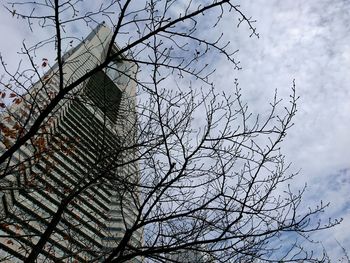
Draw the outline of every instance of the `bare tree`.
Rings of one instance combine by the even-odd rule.
[[[165,0],[133,1],[103,1],[95,8],[85,1],[55,1],[10,2],[6,7],[15,18],[23,19],[34,32],[44,30],[52,35],[29,47],[24,42],[22,54],[26,59],[25,68],[20,64],[15,73],[9,70],[5,62],[1,60],[6,75],[1,79],[2,137],[2,150],[0,158],[2,198],[1,239],[8,244],[2,246],[3,251],[14,246],[17,250],[5,255],[6,259],[14,256],[26,262],[46,261],[81,262],[89,261],[116,262],[144,261],[149,262],[279,262],[328,260],[324,254],[314,253],[305,245],[311,233],[336,225],[338,221],[322,223],[316,219],[327,205],[321,203],[318,207],[307,209],[302,204],[303,189],[294,193],[288,184],[297,175],[289,172],[280,148],[296,112],[297,98],[293,84],[289,103],[285,104],[275,96],[272,101],[269,114],[261,115],[250,112],[242,97],[238,82],[231,83],[230,92],[221,92],[215,87],[214,68],[207,62],[215,56],[224,56],[232,70],[240,68],[233,49],[220,30],[221,21],[234,17],[238,26],[243,24],[248,27],[252,36],[258,36],[253,22],[231,0],[182,2]],[[70,33],[73,28],[96,28],[95,33],[105,24],[113,31],[93,47]],[[107,87],[120,80],[126,86],[138,86],[135,94],[121,90],[121,94],[111,93]],[[119,213],[122,228],[114,231],[106,223],[112,206]],[[35,54],[42,49],[55,51],[56,63],[52,64],[48,58],[41,58],[39,66]],[[72,47],[77,41],[84,50],[79,56],[71,56],[77,49]],[[41,200],[42,204],[29,206],[26,202],[33,199]],[[215,38],[202,30],[202,24],[209,27]],[[114,72],[115,79],[106,77],[107,72]],[[101,245],[98,239],[105,240],[109,245]],[[117,130],[118,137],[111,135],[111,130]],[[278,244],[282,240],[290,240],[284,245]],[[41,75],[40,68],[49,69]]]

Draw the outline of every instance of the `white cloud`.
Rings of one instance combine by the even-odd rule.
[[[239,56],[242,62],[243,70],[234,75],[238,77],[246,97],[251,104],[253,110],[258,111],[265,107],[267,98],[272,97],[273,90],[278,89],[281,96],[286,96],[290,91],[292,80],[296,78],[297,92],[301,97],[299,104],[299,110],[295,119],[296,126],[291,129],[284,145],[284,150],[289,160],[293,162],[295,168],[302,168],[302,172],[295,182],[296,186],[307,182],[309,186],[308,193],[312,193],[316,200],[322,200],[332,202],[327,215],[341,216],[345,218],[343,224],[335,228],[332,233],[346,249],[350,250],[350,241],[348,237],[350,213],[349,208],[350,173],[346,173],[341,176],[345,181],[328,188],[340,170],[350,167],[350,138],[348,134],[350,127],[349,115],[350,111],[350,65],[349,56],[350,31],[348,2],[327,0],[319,1],[303,1],[297,0],[275,1],[259,0],[257,1],[242,1],[242,7],[248,15],[258,20],[256,25],[260,35],[260,39],[231,36],[238,42],[233,43],[240,49]],[[224,75],[226,84],[232,73],[218,63],[221,79]],[[337,246],[335,239],[326,241],[329,246]],[[307,199],[306,203],[314,201]]]

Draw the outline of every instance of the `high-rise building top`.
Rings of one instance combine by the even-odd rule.
[[[132,188],[138,177],[137,163],[132,161],[135,157],[135,150],[127,149],[136,139],[136,120],[135,99],[136,87],[135,76],[137,68],[135,64],[125,61],[121,58],[113,61],[107,68],[96,73],[83,83],[71,90],[49,115],[38,133],[24,146],[14,154],[8,167],[0,167],[8,174],[0,183],[0,261],[21,262],[30,253],[32,248],[38,241],[59,208],[70,194],[79,193],[65,208],[59,222],[39,256],[38,261],[59,262],[74,262],[99,261],[109,249],[116,246],[123,235],[126,228],[133,222],[135,215],[134,209],[139,198],[130,198],[130,191],[122,182],[128,181],[128,186]],[[23,96],[23,102],[9,106],[9,113],[2,113],[1,117],[4,128],[12,127],[16,122],[28,128],[34,120],[46,107],[59,91],[59,81],[58,66],[56,63],[50,71]],[[106,26],[100,25],[81,43],[64,55],[63,78],[65,87],[101,63],[105,58],[110,40],[111,32]],[[135,244],[142,242],[142,234],[139,230],[132,239]],[[9,146],[2,140],[0,149],[3,153]],[[17,137],[9,138],[11,145]],[[118,49],[113,45],[114,52]]]

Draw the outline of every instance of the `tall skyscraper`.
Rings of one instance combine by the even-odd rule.
[[[109,64],[107,68],[96,73],[83,83],[69,92],[48,116],[40,130],[28,143],[15,153],[7,167],[0,168],[8,174],[0,183],[0,262],[20,262],[26,258],[64,202],[71,195],[80,192],[65,208],[59,222],[39,256],[38,262],[83,262],[103,260],[104,254],[117,245],[127,228],[134,219],[138,197],[132,193],[138,179],[138,170],[135,149],[131,148],[136,139],[136,122],[135,97],[136,87],[135,76],[138,66],[120,57]],[[21,100],[9,107],[9,111],[1,115],[1,129],[8,132],[14,125],[29,127],[35,119],[55,97],[58,92],[60,75],[56,63],[47,74],[24,94]],[[100,24],[86,39],[63,56],[63,79],[65,87],[79,78],[104,60],[110,42],[111,30]],[[8,138],[2,138],[0,148],[2,152],[16,140],[16,135]],[[142,241],[142,234],[139,230],[131,241],[139,245]],[[117,48],[114,44],[111,52],[116,52]]]

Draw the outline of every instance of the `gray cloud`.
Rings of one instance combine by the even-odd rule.
[[[294,183],[300,186],[307,182],[309,186],[306,198],[306,204],[311,204],[322,199],[332,204],[326,215],[345,217],[342,225],[326,233],[323,241],[330,247],[339,247],[336,243],[336,238],[346,249],[350,250],[350,242],[348,235],[350,217],[349,204],[350,180],[350,172],[339,172],[350,167],[350,138],[348,134],[350,129],[349,115],[350,111],[350,16],[349,1],[303,1],[297,0],[275,1],[259,0],[257,1],[242,1],[242,7],[247,14],[258,20],[256,25],[260,35],[260,39],[232,36],[236,40],[235,44],[240,50],[239,57],[242,62],[243,70],[235,73],[247,98],[255,112],[265,108],[267,98],[272,97],[273,91],[277,88],[281,97],[286,97],[290,91],[292,80],[296,80],[297,92],[301,97],[299,104],[299,111],[295,119],[295,126],[291,129],[284,145],[284,152],[290,161],[294,162],[293,168],[302,170],[300,175]],[[222,76],[226,76],[225,83],[232,74],[225,68],[221,68],[218,62],[218,68]],[[342,183],[333,183],[341,177]]]

